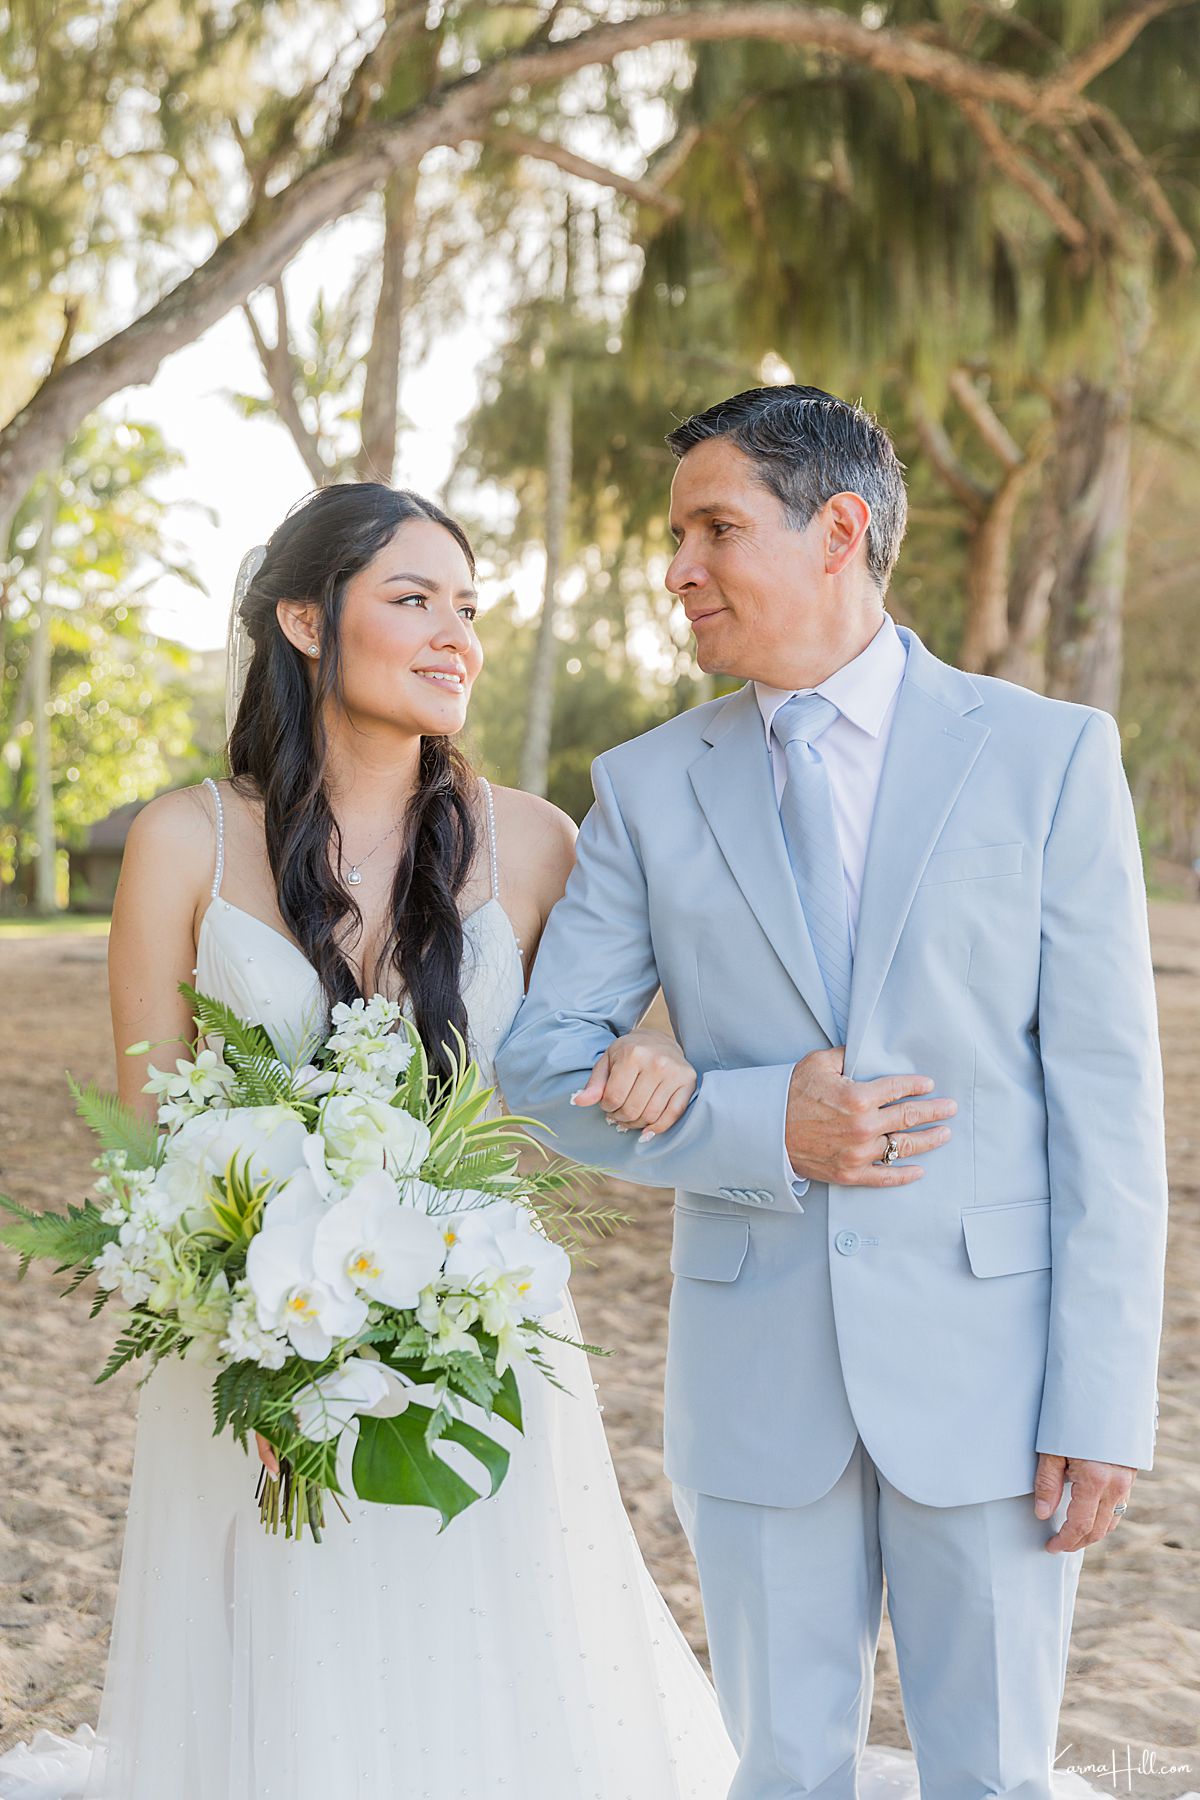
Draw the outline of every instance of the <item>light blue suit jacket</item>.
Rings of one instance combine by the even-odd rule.
[[[925,1179],[899,1191],[791,1183],[781,1144],[792,1064],[835,1041],[833,1020],[790,870],[754,686],[690,711],[595,761],[595,803],[579,834],[577,867],[544,932],[528,995],[497,1060],[507,1105],[545,1120],[561,1150],[639,1182],[676,1186],[664,1458],[673,1481],[723,1498],[794,1507],[821,1496],[840,1475],[858,1434],[891,1484],[928,1505],[962,1504],[1030,1492],[1038,1450],[1150,1468],[1153,1454],[1166,1214],[1162,1079],[1141,860],[1116,727],[1109,715],[953,669],[902,628],[908,656],[868,843],[849,1011],[845,1072],[859,1081],[904,1071],[926,1074],[959,1103],[950,1143],[924,1158]],[[661,983],[676,1035],[702,1079],[682,1121],[646,1146],[568,1103],[612,1038],[635,1026]]]

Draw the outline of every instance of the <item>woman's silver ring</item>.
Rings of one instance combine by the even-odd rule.
[[[1113,1506],[1112,1511],[1114,1515],[1119,1516],[1123,1515],[1127,1510],[1127,1503],[1121,1502]]]
[[[886,1147],[882,1159],[883,1164],[888,1165],[892,1164],[899,1159],[899,1147],[896,1138],[889,1133],[885,1139]]]

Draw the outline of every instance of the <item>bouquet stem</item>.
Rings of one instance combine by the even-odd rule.
[[[268,1531],[277,1535],[282,1521],[286,1538],[300,1538],[307,1525],[315,1542],[321,1543],[324,1526],[323,1491],[320,1484],[298,1475],[288,1457],[279,1457],[279,1476],[272,1476],[264,1465],[261,1471],[256,1496],[259,1502],[261,1520]]]

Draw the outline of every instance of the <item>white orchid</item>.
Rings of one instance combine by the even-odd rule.
[[[367,1303],[355,1294],[345,1299],[318,1277],[313,1265],[314,1225],[310,1222],[272,1225],[268,1207],[262,1228],[248,1246],[246,1274],[257,1301],[258,1324],[266,1331],[283,1331],[298,1354],[309,1360],[321,1360],[331,1352],[334,1341],[350,1337],[364,1326],[367,1316]]]
[[[476,1295],[464,1293],[440,1293],[432,1286],[422,1293],[416,1312],[417,1321],[431,1339],[430,1350],[440,1355],[460,1352],[481,1358],[482,1351],[478,1340],[471,1333],[471,1328],[480,1318],[480,1303]]]
[[[141,1090],[159,1097],[159,1121],[164,1124],[185,1120],[211,1106],[219,1106],[229,1101],[235,1091],[237,1078],[235,1070],[215,1051],[205,1048],[192,1060],[181,1058],[176,1060],[174,1073],[162,1071],[148,1063],[150,1077]]]
[[[281,1063],[277,1065],[284,1073],[289,1074],[296,1097],[311,1100],[319,1098],[331,1092],[336,1085],[337,1077],[334,1071],[321,1069],[309,1062],[294,1070],[289,1070],[286,1064]]]
[[[493,1205],[449,1216],[440,1220],[449,1245],[444,1277],[472,1288],[494,1284],[498,1277],[515,1276],[514,1294],[519,1298],[523,1317],[537,1319],[557,1309],[570,1275],[570,1258],[562,1248],[547,1238],[536,1226],[527,1208],[503,1199]]]
[[[325,1162],[333,1177],[347,1186],[374,1170],[385,1168],[395,1181],[416,1172],[426,1160],[432,1139],[426,1125],[406,1112],[371,1094],[357,1093],[341,1094],[335,1092],[323,1105],[321,1120]]]
[[[351,1423],[357,1413],[379,1404],[389,1394],[390,1382],[380,1363],[351,1356],[342,1366],[300,1389],[292,1404],[300,1433],[311,1441],[324,1442],[339,1436]]]
[[[423,1289],[437,1278],[444,1255],[443,1237],[435,1220],[401,1205],[394,1181],[380,1170],[359,1178],[345,1198],[328,1209],[315,1230],[313,1265],[317,1275],[344,1299],[359,1293],[392,1307],[405,1308],[415,1306]]]

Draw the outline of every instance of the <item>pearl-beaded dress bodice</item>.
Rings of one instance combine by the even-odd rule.
[[[224,867],[224,818],[220,790],[215,780],[205,778],[215,800],[216,858],[210,901],[200,924],[194,973],[197,991],[225,1002],[242,1018],[258,1021],[266,1028],[280,1055],[290,1061],[309,1032],[326,1030],[329,1021],[318,973],[296,945],[273,926],[222,898],[220,890]],[[494,802],[490,784],[480,778],[487,805],[492,896],[463,921],[464,938],[462,988],[471,1050],[488,1082],[494,1079],[494,1056],[520,1005],[524,991],[521,948],[510,919],[500,902]]]

